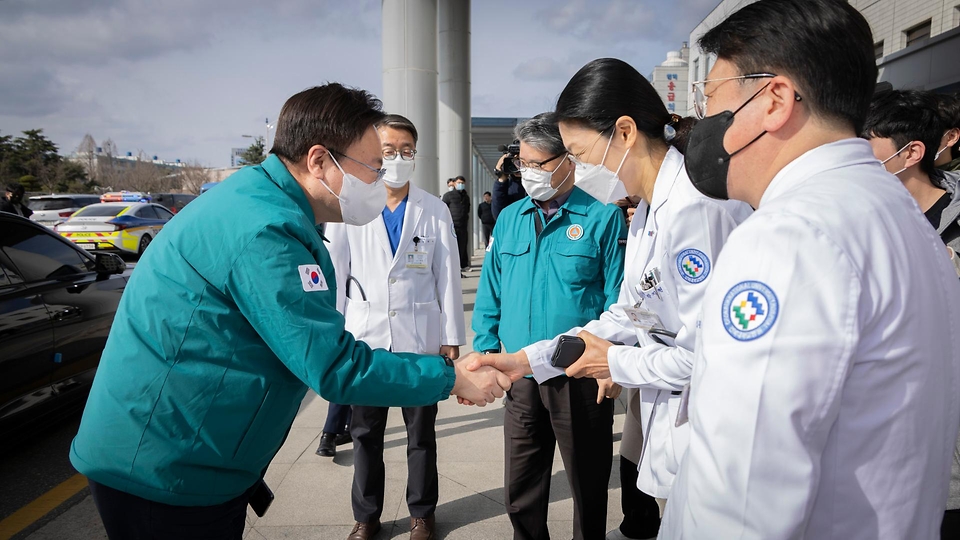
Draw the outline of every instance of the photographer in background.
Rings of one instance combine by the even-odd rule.
[[[500,145],[499,150],[505,153],[500,159],[494,172],[498,180],[494,183],[493,188],[491,208],[495,219],[499,217],[500,212],[508,206],[528,196],[521,183],[521,175],[514,165],[513,160],[519,157],[519,141],[515,141],[509,145]]]

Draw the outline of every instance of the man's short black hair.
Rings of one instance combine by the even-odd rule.
[[[698,43],[703,51],[733,63],[743,75],[767,72],[788,77],[797,85],[799,94],[812,112],[819,117],[848,123],[857,133],[861,133],[876,83],[877,71],[871,28],[862,15],[845,0],[761,0],[742,8],[705,34]]]
[[[492,198],[492,195],[490,191],[486,191],[482,194],[485,195],[490,195]]]
[[[455,182],[455,178],[448,178],[447,183],[448,184],[454,183]]]
[[[388,114],[378,123],[378,127],[389,127],[395,129],[406,131],[411,134],[415,145],[418,141],[418,133],[416,128],[412,122],[404,116],[397,114]]]
[[[931,92],[912,90],[895,90],[879,94],[871,104],[861,136],[867,139],[876,138],[891,138],[897,150],[912,141],[919,141],[925,145],[925,153],[920,162],[920,169],[928,175],[934,172],[935,155],[943,134],[942,122],[936,97]]]
[[[11,193],[15,196],[19,196],[21,197],[24,195],[25,191],[24,187],[20,183],[16,182],[12,182],[6,185],[6,191]]]
[[[460,175],[459,175],[455,177],[454,181],[462,180],[465,182],[466,182],[466,178],[464,176]]]
[[[960,129],[960,94],[938,94],[936,96],[943,126],[942,131],[945,132],[951,129]],[[960,140],[959,142],[948,150],[951,154],[951,160],[960,157]]]
[[[313,145],[323,145],[333,152],[342,153],[350,146],[361,139],[365,131],[383,119],[382,104],[378,99],[364,90],[346,87],[336,82],[305,90],[289,98],[283,106],[278,119],[274,143],[270,152],[292,163],[299,162]]]

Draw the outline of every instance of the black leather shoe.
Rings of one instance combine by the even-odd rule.
[[[332,433],[322,433],[319,446],[315,453],[318,455],[324,457],[335,457],[336,453],[336,445],[335,443],[336,435]]]
[[[335,441],[336,446],[347,444],[352,442],[353,440],[349,432],[345,432],[336,436]]]

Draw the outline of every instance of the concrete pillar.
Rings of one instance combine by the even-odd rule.
[[[470,133],[471,125],[470,90],[470,0],[439,0],[439,93],[440,103],[439,116],[440,182],[445,183],[446,179],[459,175],[468,176],[471,171],[472,150]],[[468,182],[473,183],[475,178],[468,178]]]
[[[412,182],[419,187],[435,195],[439,194],[438,155],[438,63],[437,0],[382,0],[382,46],[383,102],[385,112],[400,114],[410,119],[417,128],[419,137],[417,147],[416,168]]]
[[[447,178],[463,175],[467,180],[471,196],[471,214],[476,214],[478,178],[470,177],[472,162],[470,88],[470,0],[439,0],[438,30],[439,34],[439,154],[440,158],[438,184],[444,184]],[[473,239],[475,215],[468,223],[471,240],[468,244],[468,253],[472,254],[476,243]]]

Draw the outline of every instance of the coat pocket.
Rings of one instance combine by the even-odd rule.
[[[417,336],[418,352],[424,354],[438,354],[441,346],[441,314],[438,302],[434,301],[419,303],[414,303],[414,319]]]
[[[370,301],[354,300],[348,297],[345,301],[344,313],[345,321],[345,329],[352,334],[356,340],[363,340],[367,330],[370,311]]]

